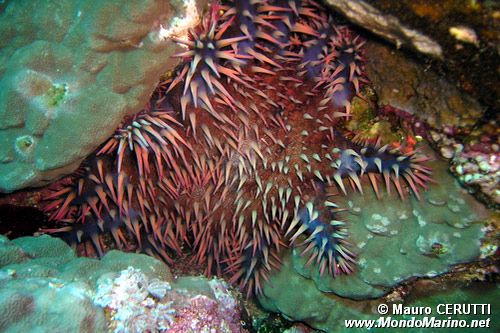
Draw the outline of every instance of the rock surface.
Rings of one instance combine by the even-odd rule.
[[[412,118],[414,133],[426,137],[441,154],[452,162],[451,170],[465,187],[479,199],[494,208],[500,204],[500,186],[498,180],[500,164],[498,156],[500,137],[497,124],[499,119],[498,115],[486,122],[487,110],[468,94],[461,91],[447,80],[430,69],[426,70],[420,63],[404,56],[404,54],[378,42],[368,41],[365,46],[366,52],[366,70],[377,99],[379,108],[392,112],[397,112],[400,116]],[[398,69],[395,73],[394,68]]]
[[[424,54],[439,58],[442,56],[442,50],[440,45],[431,38],[416,30],[410,28],[400,21],[397,17],[384,13],[365,1],[359,0],[327,0],[324,2],[336,11],[341,13],[352,22],[389,41],[399,46],[405,46],[416,50]]]
[[[485,112],[476,100],[461,91],[431,70],[426,71],[422,65],[406,57],[401,53],[379,43],[370,41],[366,45],[366,71],[378,98],[378,103],[381,107],[388,105],[409,113],[428,123],[432,127],[441,129],[445,126],[464,127],[474,125]]]
[[[0,192],[8,192],[25,187],[42,185],[75,170],[83,159],[112,134],[124,117],[137,112],[143,107],[157,83],[160,75],[176,64],[169,56],[176,50],[175,44],[165,40],[164,35],[171,28],[182,26],[184,16],[188,15],[190,24],[196,23],[197,9],[194,1],[144,0],[124,3],[117,0],[108,1],[50,0],[42,3],[32,2],[6,1],[0,8],[0,125]]]
[[[373,33],[394,44],[417,52],[413,52],[425,66],[446,77],[464,92],[468,93],[486,107],[488,116],[494,116],[500,107],[500,86],[498,82],[498,58],[500,46],[500,22],[499,18],[500,4],[496,1],[428,0],[332,0],[326,1],[333,10],[341,14],[356,25]]]

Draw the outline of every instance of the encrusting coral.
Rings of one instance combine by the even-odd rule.
[[[363,97],[361,91],[368,81],[364,76],[362,40],[347,27],[339,24],[317,3],[306,0],[276,1],[223,1],[221,5],[212,4],[201,25],[191,32],[188,40],[173,39],[187,48],[178,55],[184,62],[175,74],[161,83],[146,108],[135,116],[130,117],[82,168],[70,186],[54,189],[44,208],[59,225],[48,232],[58,233],[70,242],[91,241],[99,254],[104,250],[101,234],[110,232],[120,249],[133,243],[144,251],[170,262],[188,246],[194,263],[205,265],[207,274],[224,275],[247,290],[247,294],[260,293],[263,281],[268,279],[269,272],[280,265],[280,250],[289,246],[299,247],[309,258],[306,265],[316,264],[321,274],[328,273],[333,276],[351,273],[355,266],[355,255],[349,244],[346,224],[338,214],[344,209],[335,205],[335,196],[352,190],[362,192],[368,182],[381,200],[380,183],[384,184],[388,192],[396,191],[403,200],[411,191],[416,197],[429,180],[431,170],[423,164],[428,159],[409,145],[404,149],[382,144],[377,138],[361,140],[348,135],[343,126],[352,113],[351,102],[354,96]]]
[[[1,332],[30,332],[34,331],[55,332],[59,331],[93,333],[110,332],[167,332],[172,333],[201,332],[242,333],[247,331],[241,327],[240,307],[236,297],[237,293],[230,289],[225,281],[197,276],[184,276],[174,279],[167,266],[155,258],[141,254],[110,251],[100,259],[77,257],[74,251],[61,239],[44,235],[36,237],[21,237],[11,241],[0,234],[0,308],[2,312],[0,327]]]
[[[149,98],[158,81],[158,74],[178,64],[171,56],[179,50],[175,42],[162,38],[168,32],[186,33],[188,27],[197,23],[199,9],[207,3],[203,0],[139,0],[131,2],[116,0],[101,1],[59,0],[48,0],[41,2],[2,1],[0,5],[0,30],[2,37],[0,47],[0,192],[9,192],[28,187],[45,185],[64,175],[74,172],[85,158],[91,153],[109,136],[124,117],[136,113]]]

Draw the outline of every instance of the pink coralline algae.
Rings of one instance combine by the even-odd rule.
[[[176,294],[171,294],[172,297],[182,295],[186,297],[183,301],[183,305],[177,309],[174,322],[170,326],[167,332],[176,333],[198,332],[209,333],[243,333],[248,332],[240,327],[240,315],[238,311],[238,303],[234,296],[230,294],[224,281],[216,279],[212,279],[208,283],[213,298],[202,294],[187,294],[180,291]]]
[[[231,309],[226,308],[216,301],[204,295],[199,295],[190,299],[187,305],[179,310],[176,314],[175,321],[166,332],[179,333],[191,332],[222,333],[229,333],[244,332],[241,328],[238,321],[234,320],[240,316]]]

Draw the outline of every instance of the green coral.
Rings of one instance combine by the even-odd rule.
[[[387,299],[355,301],[320,291],[312,280],[295,273],[289,255],[283,259],[283,266],[271,279],[272,286],[268,283],[264,288],[264,295],[258,299],[267,310],[278,312],[293,320],[305,322],[312,327],[329,333],[356,332],[367,332],[367,328],[359,329],[345,327],[345,320],[377,320],[380,316],[376,311],[378,305],[382,303],[388,303]],[[445,288],[431,281],[423,281],[419,286],[415,287],[407,297],[403,305],[417,307],[431,307],[437,319],[447,319],[447,315],[437,315],[436,311],[438,304],[491,304],[492,315],[455,315],[452,319],[465,320],[469,322],[473,319],[484,320],[490,319],[489,328],[476,328],[473,332],[498,332],[500,328],[500,322],[494,315],[494,305],[500,294],[500,287],[495,285],[476,282],[467,287],[459,286]],[[393,328],[389,330],[380,328],[372,331],[377,332],[431,332],[430,328]],[[441,328],[438,332],[458,332],[457,328]],[[410,319],[411,316],[401,315],[392,315],[392,319]],[[424,316],[415,316],[418,320]]]
[[[159,1],[144,0],[130,1],[110,0],[106,1],[92,0],[47,0],[43,1],[8,1],[0,6],[0,29],[2,36],[0,43],[0,162],[0,192],[10,192],[21,188],[44,185],[76,170],[82,161],[87,156],[111,135],[124,118],[140,111],[157,85],[159,74],[176,66],[178,60],[169,56],[178,51],[176,43],[160,36],[160,25],[167,30],[173,28],[167,24],[173,15],[191,18],[185,22],[197,23],[190,17],[195,15],[206,1],[202,0],[194,1],[197,11],[186,12],[185,0]],[[24,135],[33,136],[34,143],[28,150],[21,140],[16,148],[16,139]]]
[[[173,279],[167,266],[155,259],[146,255],[113,251],[108,252],[101,260],[86,258],[78,258],[70,246],[60,239],[44,235],[37,237],[22,237],[11,241],[0,234],[0,310],[2,314],[0,321],[0,332],[63,332],[106,332],[105,316],[101,308],[95,305],[92,300],[97,280],[103,275],[116,273],[131,266],[141,270],[149,279],[158,278],[165,280]]]

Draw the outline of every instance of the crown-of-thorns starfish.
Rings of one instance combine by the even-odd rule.
[[[184,120],[187,105],[191,103],[197,108],[199,104],[215,118],[220,118],[214,109],[209,97],[211,94],[215,94],[227,104],[234,108],[234,99],[220,81],[223,75],[242,84],[249,84],[240,78],[241,74],[237,65],[243,65],[248,57],[236,53],[230,46],[248,38],[244,36],[223,38],[225,32],[231,24],[232,20],[227,21],[223,26],[218,26],[216,10],[212,10],[210,14],[204,17],[198,30],[189,30],[189,41],[173,37],[174,41],[188,48],[188,50],[173,56],[181,58],[186,61],[176,78],[171,82],[167,90],[167,94],[183,80],[184,84],[181,100],[182,115]]]
[[[347,274],[355,270],[355,250],[348,243],[347,221],[341,219],[342,208],[335,205],[335,197],[351,190],[363,193],[371,187],[381,200],[380,184],[384,184],[388,192],[394,188],[403,200],[410,191],[418,197],[430,178],[430,171],[424,164],[427,158],[413,150],[390,149],[380,143],[348,139],[342,126],[345,119],[335,117],[335,112],[348,111],[338,106],[338,101],[350,101],[364,81],[362,43],[344,27],[335,27],[330,18],[309,1],[244,1],[237,6],[225,8],[227,16],[212,9],[185,44],[189,49],[180,56],[183,60],[178,75],[162,83],[147,107],[137,115],[128,119],[86,164],[71,186],[56,189],[49,197],[45,209],[60,226],[49,231],[59,234],[70,242],[91,242],[100,255],[105,249],[102,234],[110,233],[119,248],[137,247],[170,263],[175,256],[190,255],[190,263],[203,265],[206,273],[224,275],[247,290],[248,295],[261,292],[263,283],[280,263],[280,251],[286,247],[300,247],[300,253],[308,256],[307,265],[315,264],[321,274]],[[268,38],[249,38],[248,34],[269,35],[269,25],[282,28],[281,33],[273,36],[289,54],[277,51],[278,44]],[[242,46],[255,49],[270,62],[249,53],[240,53]],[[296,38],[299,43],[283,43],[283,36]],[[251,25],[244,17],[268,22]],[[318,79],[310,76],[312,72],[321,73]],[[325,96],[319,88],[324,88],[331,96]],[[297,72],[296,63],[302,63],[302,69]],[[316,32],[322,37],[314,42]],[[247,29],[239,25],[247,21]]]

